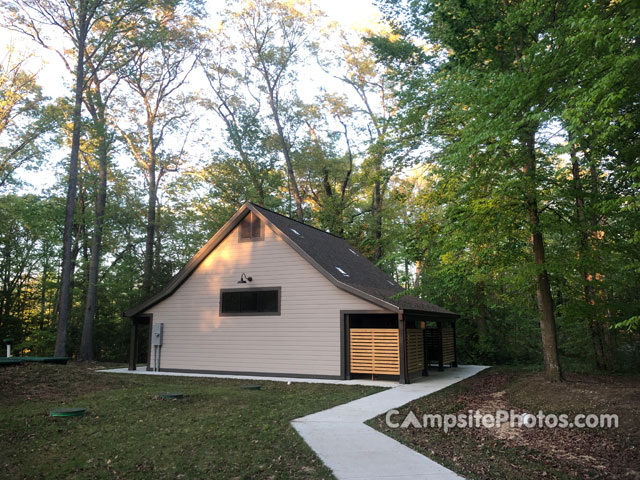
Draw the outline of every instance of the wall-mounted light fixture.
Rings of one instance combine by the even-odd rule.
[[[236,283],[243,284],[253,281],[251,276],[247,276],[244,272],[241,275],[240,281],[239,281]]]

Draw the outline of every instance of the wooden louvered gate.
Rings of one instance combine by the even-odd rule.
[[[441,328],[433,327],[427,327],[424,331],[424,337],[426,344],[426,349],[428,357],[426,361],[428,365],[434,362],[438,363],[441,368],[446,364],[457,366],[456,361],[455,328],[448,326],[442,326]]]
[[[456,359],[455,352],[454,333],[454,329],[451,327],[442,327],[442,360],[444,364],[453,363]]]
[[[424,370],[425,363],[424,352],[424,338],[422,329],[407,329],[406,331],[407,341],[408,373],[421,372]]]
[[[351,373],[361,373],[385,375],[400,375],[399,350],[399,331],[396,329],[382,329],[350,328],[350,369]]]

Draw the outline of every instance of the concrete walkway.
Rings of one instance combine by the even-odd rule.
[[[457,474],[387,436],[367,426],[363,422],[416,399],[430,394],[478,373],[488,366],[462,366],[447,369],[443,372],[433,372],[411,384],[399,386],[363,398],[294,420],[291,424],[331,470],[339,480],[364,479],[424,479],[435,480],[462,479]]]

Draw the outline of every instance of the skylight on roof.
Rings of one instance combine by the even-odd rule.
[[[349,251],[353,254],[357,256],[358,254],[357,252],[350,248]]]
[[[339,267],[336,266],[335,268],[345,277],[349,277],[349,274],[345,271]]]
[[[395,283],[393,281],[387,280],[387,281],[390,285],[395,286]]]
[[[302,237],[302,234],[296,230],[292,228],[290,228],[291,231],[298,236]]]

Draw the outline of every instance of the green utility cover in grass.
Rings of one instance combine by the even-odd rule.
[[[50,412],[50,415],[54,417],[69,417],[80,416],[84,415],[86,408],[63,408],[61,409],[55,409]]]
[[[247,385],[245,386],[241,386],[240,388],[247,390],[259,390],[261,389],[261,385]]]
[[[181,399],[185,396],[184,395],[183,393],[171,392],[162,392],[164,393],[159,393],[158,396],[159,397],[163,399]]]

